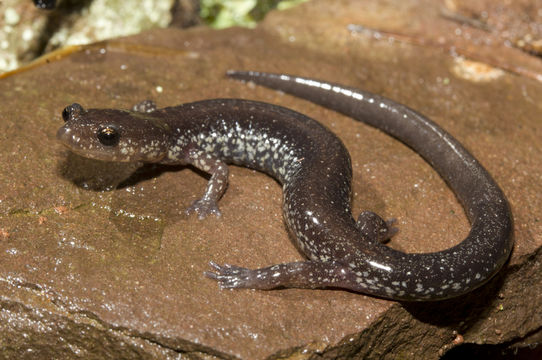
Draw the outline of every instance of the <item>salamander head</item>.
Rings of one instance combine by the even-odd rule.
[[[169,145],[169,130],[168,125],[157,117],[149,114],[124,110],[102,109],[85,109],[80,105],[75,103],[66,107],[62,114],[65,124],[57,131],[57,138],[72,151],[82,156],[98,160],[128,162],[140,161],[147,162],[158,162],[166,156]]]

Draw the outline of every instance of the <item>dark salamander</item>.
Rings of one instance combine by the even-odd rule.
[[[63,112],[65,123],[56,136],[71,150],[86,157],[111,161],[152,162],[166,164],[189,164],[211,174],[205,194],[187,209],[187,213],[196,212],[201,219],[210,214],[220,215],[217,203],[227,187],[228,163],[254,168],[275,177],[283,186],[283,214],[290,231],[294,234],[298,247],[309,260],[282,264],[254,270],[211,262],[214,271],[206,273],[224,288],[270,289],[280,287],[314,288],[335,287],[391,299],[413,301],[446,299],[467,293],[487,282],[507,261],[513,245],[513,223],[508,203],[502,191],[484,168],[457,140],[433,122],[407,107],[380,96],[357,89],[300,77],[265,73],[232,71],[227,74],[232,78],[252,82],[298,96],[347,115],[377,128],[405,143],[425,158],[446,181],[464,206],[471,225],[470,233],[460,244],[443,251],[428,253],[403,253],[381,243],[396,231],[376,214],[365,210],[356,220],[352,217],[350,200],[352,171],[350,157],[342,142],[324,126],[300,113],[273,104],[237,99],[212,99],[159,109],[151,101],[144,101],[130,110],[84,109],[78,104],[69,105]]]

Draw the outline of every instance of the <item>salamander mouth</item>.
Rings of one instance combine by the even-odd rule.
[[[81,146],[80,142],[82,139],[72,132],[71,128],[65,127],[61,127],[57,132],[56,136],[60,143],[73,152],[79,155],[86,157],[90,157],[88,150]]]

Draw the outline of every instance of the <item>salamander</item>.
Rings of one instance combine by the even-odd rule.
[[[211,99],[158,109],[152,101],[140,102],[132,110],[85,109],[77,103],[67,106],[62,113],[65,123],[57,133],[58,139],[75,153],[98,160],[191,165],[211,175],[203,196],[191,204],[186,211],[203,218],[211,214],[221,216],[217,203],[228,185],[228,164],[241,165],[264,172],[277,179],[283,188],[283,215],[288,228],[306,260],[273,265],[258,269],[249,269],[228,264],[222,265],[210,261],[211,271],[204,273],[224,288],[272,289],[277,288],[340,288],[379,297],[403,301],[441,300],[465,294],[487,282],[507,261],[513,246],[513,223],[509,205],[503,192],[482,165],[455,139],[439,126],[418,112],[384,97],[351,87],[297,76],[256,72],[229,71],[229,78],[251,82],[297,96],[337,111],[379,129],[403,142],[423,157],[446,181],[464,207],[471,226],[468,236],[458,244],[446,250],[429,253],[407,253],[392,249],[383,243],[396,231],[392,224],[371,211],[364,211],[354,220],[351,210],[351,192],[352,170],[350,156],[340,139],[320,123],[298,112],[273,104],[241,99]]]

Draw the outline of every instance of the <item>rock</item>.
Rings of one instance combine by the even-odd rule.
[[[0,330],[1,355],[7,358],[178,358],[180,354],[192,358],[256,359],[271,358],[411,358],[432,359],[469,344],[524,344],[540,334],[542,301],[540,261],[542,199],[541,194],[540,104],[542,84],[532,78],[506,70],[481,82],[453,69],[458,65],[446,47],[434,41],[422,41],[428,23],[440,23],[431,36],[476,54],[476,45],[456,36],[433,2],[314,1],[285,12],[272,13],[255,30],[162,29],[84,47],[0,79],[0,162]],[[147,166],[134,172],[133,167],[86,160],[68,153],[54,138],[61,121],[63,107],[76,101],[87,107],[128,108],[143,99],[154,99],[160,107],[215,97],[242,97],[270,102],[298,110],[324,123],[342,139],[352,155],[354,174],[354,214],[370,209],[387,218],[397,218],[400,231],[389,245],[408,252],[436,251],[453,246],[466,236],[470,227],[458,201],[432,168],[411,150],[383,133],[326,109],[280,93],[225,79],[226,69],[248,69],[291,73],[339,82],[382,94],[419,110],[443,126],[476,155],[508,195],[514,213],[516,246],[510,262],[490,284],[462,298],[436,303],[401,304],[341,290],[222,291],[203,275],[209,260],[253,267],[303,259],[291,243],[281,218],[281,188],[270,177],[244,168],[232,167],[229,188],[220,203],[223,218],[200,221],[181,212],[204,190],[206,178],[188,168]],[[528,53],[513,53],[514,65],[532,64]],[[348,30],[351,23],[363,25],[366,31]],[[488,65],[482,56],[467,59]],[[508,50],[494,46],[494,56]],[[488,68],[475,68],[474,72],[489,72]],[[392,41],[389,33],[403,35]]]
[[[13,0],[7,0],[0,3],[0,26],[3,30],[0,34],[0,71],[10,71],[45,53],[63,46],[86,44],[110,38],[135,34],[151,28],[169,26],[174,19],[175,25],[183,27],[190,26],[198,23],[196,19],[198,8],[194,6],[193,0],[185,0],[177,2],[173,0],[161,1],[140,1],[136,7],[124,1],[111,0],[73,1],[60,2],[54,10],[46,10],[35,8],[31,1]]]

